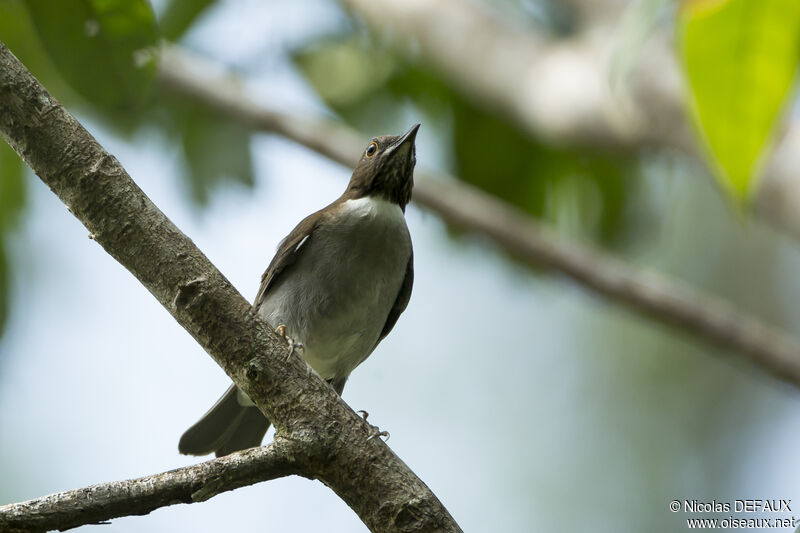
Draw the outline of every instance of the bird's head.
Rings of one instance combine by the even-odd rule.
[[[421,124],[416,124],[401,136],[381,136],[372,139],[365,149],[353,172],[347,192],[353,198],[370,196],[379,197],[398,204],[403,209],[410,200],[413,183],[413,169],[416,161],[415,156],[415,137]]]

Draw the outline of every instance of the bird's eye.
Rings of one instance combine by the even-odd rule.
[[[377,151],[378,147],[377,143],[373,141],[368,146],[365,152],[366,157],[370,158],[374,156]]]

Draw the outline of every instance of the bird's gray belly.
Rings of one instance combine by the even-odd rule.
[[[411,251],[410,237],[401,212],[399,219],[373,216],[357,218],[319,229],[305,244],[297,260],[268,293],[258,312],[273,326],[287,325],[287,335],[304,345],[302,356],[325,379],[344,378],[372,352],[402,285]]]

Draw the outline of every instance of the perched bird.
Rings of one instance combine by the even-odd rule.
[[[408,304],[413,285],[413,250],[404,214],[412,192],[417,124],[402,136],[385,136],[373,138],[358,161],[346,190],[336,201],[302,220],[282,242],[263,276],[254,307],[261,316],[287,338],[312,368],[340,394],[350,373],[371,354],[381,340],[389,333]],[[180,438],[179,452],[198,456],[213,453],[219,456],[260,445],[270,423],[243,392],[233,384],[211,409]]]

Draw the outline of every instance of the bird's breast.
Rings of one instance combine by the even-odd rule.
[[[411,252],[411,242],[402,209],[396,204],[378,198],[361,198],[342,202],[331,211],[303,245],[296,262],[289,267],[263,301],[259,312],[274,326],[285,324],[289,335],[306,346],[302,355],[324,379],[345,378],[374,348],[403,282]]]

